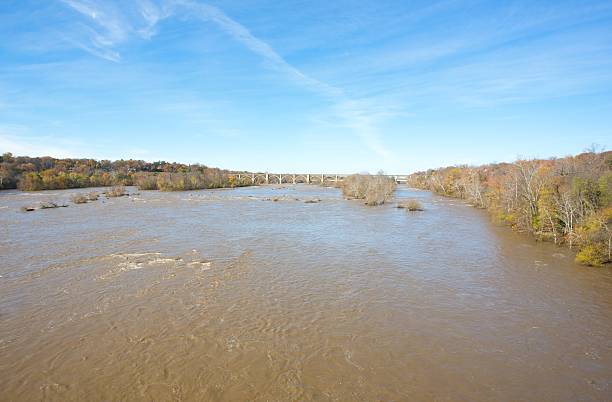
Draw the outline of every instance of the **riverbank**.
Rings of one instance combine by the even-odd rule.
[[[409,177],[409,182],[413,187],[429,190],[444,196],[466,200],[476,207],[486,209],[494,220],[505,224],[520,232],[528,233],[538,240],[551,242],[577,250],[576,260],[585,265],[598,266],[609,265],[612,260],[612,152],[590,152],[573,157],[545,160],[519,160],[515,162],[480,166],[456,166],[415,173]]]

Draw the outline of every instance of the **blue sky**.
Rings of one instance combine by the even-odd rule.
[[[608,1],[328,1],[68,0],[3,0],[0,4],[0,152],[61,157],[129,158],[200,163],[225,168],[263,171],[348,173],[358,171],[400,173],[461,163],[475,164],[527,157],[561,156],[578,153],[593,143],[608,146],[612,143],[612,2]]]

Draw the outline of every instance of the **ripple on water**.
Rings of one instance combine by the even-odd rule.
[[[276,189],[268,187],[174,193],[142,192],[136,196],[32,214],[0,212],[0,229],[9,236],[0,239],[0,387],[6,400],[366,400],[540,400],[544,401],[605,400],[610,392],[612,277],[608,269],[591,270],[574,265],[571,251],[538,242],[491,225],[483,212],[419,191],[399,189],[400,199],[418,198],[426,208],[420,215],[409,215],[391,205],[374,208],[341,199],[339,190],[307,186]],[[54,196],[68,200],[73,191],[29,195],[18,192],[2,195],[2,205],[13,211],[34,198]],[[306,200],[322,200],[315,206]]]

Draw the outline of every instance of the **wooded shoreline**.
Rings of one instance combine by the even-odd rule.
[[[612,151],[598,152],[593,150],[578,155],[555,159],[522,159],[512,163],[501,163],[478,166],[453,166],[414,173],[408,177],[411,187],[429,190],[441,195],[465,200],[476,207],[486,209],[495,221],[507,224],[517,231],[529,233],[538,240],[549,241],[577,250],[576,262],[593,266],[602,266],[612,261]],[[92,159],[59,159],[48,157],[15,156],[7,152],[0,156],[0,189],[18,188],[24,191],[50,190],[93,187],[136,186],[142,190],[179,191],[220,188],[229,188],[248,185],[237,180],[233,172],[197,164],[190,165],[160,161],[151,163],[139,160],[99,161]],[[380,205],[389,199],[396,184],[380,176],[350,175],[341,187],[346,197],[365,199],[368,205]]]
[[[453,166],[414,173],[409,176],[409,184],[416,188],[430,190],[437,194],[466,200],[475,207],[486,209],[495,221],[509,225],[515,230],[528,233],[539,240],[548,241],[577,250],[576,261],[584,265],[601,266],[611,263],[612,245],[612,152],[598,152],[593,151],[557,159],[546,159],[518,160],[513,163],[503,163],[478,166]]]

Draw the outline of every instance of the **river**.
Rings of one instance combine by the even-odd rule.
[[[612,400],[612,270],[582,267],[574,263],[570,250],[540,243],[492,224],[486,214],[457,201],[402,187],[396,193],[398,199],[417,198],[426,211],[410,213],[390,205],[368,207],[359,202],[343,200],[338,189],[301,185],[167,193],[130,190],[134,195],[55,209],[20,212],[19,207],[47,200],[65,201],[78,190],[29,193],[0,191],[0,401],[154,400],[159,401],[599,401]]]

